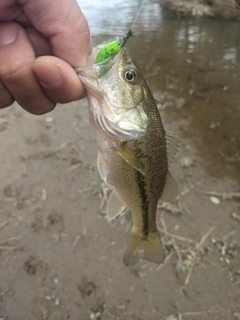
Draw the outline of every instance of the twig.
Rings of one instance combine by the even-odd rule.
[[[198,258],[194,257],[192,264],[186,278],[183,286],[187,286],[189,284],[190,280],[193,270],[195,264],[197,260],[197,259]]]
[[[167,211],[168,211],[173,214],[181,214],[181,212],[180,208],[179,208],[175,205],[174,205],[170,203],[164,202],[162,203],[158,203],[158,204],[157,208],[160,209]]]
[[[42,188],[42,201],[46,201],[47,197],[47,192],[45,188]]]
[[[10,243],[8,242],[13,242],[19,239],[19,237],[13,237],[11,238],[0,240],[0,245],[4,245]]]
[[[197,250],[200,250],[204,243],[213,231],[214,231],[215,227],[213,225],[209,230],[201,239],[198,245],[197,246]]]
[[[157,267],[156,271],[160,271],[167,263],[171,258],[172,257],[174,252],[172,251],[165,259],[164,264],[162,264]]]
[[[190,280],[193,270],[194,266],[198,259],[198,257],[196,253],[194,251],[194,255],[191,266],[184,283],[183,287],[187,286],[189,284]],[[210,235],[214,230],[214,226],[212,226],[209,230],[201,239],[199,243],[196,247],[197,251],[199,251],[202,247],[204,243]]]
[[[0,228],[1,228],[5,227],[8,223],[8,221],[2,221],[4,222],[0,223]]]
[[[201,179],[195,183],[191,185],[186,189],[181,192],[178,196],[178,198],[181,196],[185,195],[193,189],[196,185],[200,184],[203,180],[204,179]]]
[[[225,241],[229,238],[233,236],[236,232],[236,230],[234,230],[228,233],[228,234],[223,237],[224,242]]]
[[[160,231],[169,236],[173,238],[177,239],[181,241],[183,241],[194,244],[198,244],[198,242],[194,240],[179,236],[171,233],[160,227],[158,227]]]
[[[185,204],[184,202],[183,204],[183,202],[179,200],[178,204],[181,211],[181,212],[185,212],[190,216],[192,216],[192,212],[190,210]]]
[[[81,234],[78,234],[75,238],[72,244],[74,247],[75,247],[81,237]]]
[[[216,266],[217,264],[209,258],[208,257],[204,257],[204,259],[208,261],[212,266]],[[202,263],[202,265],[203,265],[203,264]]]
[[[184,316],[196,316],[201,315],[206,313],[210,313],[213,311],[209,310],[207,310],[205,311],[191,312],[186,312],[181,314]]]
[[[183,263],[182,256],[180,251],[174,239],[172,239],[173,243],[173,246],[177,254],[179,261],[177,267],[178,268],[179,266],[182,270]]]
[[[103,210],[104,207],[108,200],[108,193],[110,189],[109,185],[108,185],[105,183],[101,183],[101,187],[102,197],[101,202],[99,206],[99,209],[98,209],[100,213],[104,213]]]
[[[162,224],[164,230],[167,232],[167,226],[164,219],[164,212],[162,212],[160,220]]]
[[[73,165],[68,168],[68,170],[70,173],[73,169],[74,170],[82,165],[81,163],[76,163],[78,164]]]
[[[12,246],[14,247],[8,246],[0,246],[0,250],[13,251],[21,250],[20,251],[22,250],[22,247],[20,246]]]
[[[200,194],[207,195],[207,196],[211,196],[222,197],[224,199],[231,199],[235,197],[236,198],[240,198],[240,193],[236,192],[225,192],[223,193],[211,191],[197,190],[196,192]]]

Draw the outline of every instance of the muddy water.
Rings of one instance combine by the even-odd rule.
[[[240,34],[239,21],[178,19],[175,14],[164,10],[155,0],[147,0],[134,28],[135,36],[129,41],[128,46],[150,84],[154,94],[161,103],[168,105],[165,111],[172,131],[177,130],[184,141],[195,147],[198,163],[210,174],[218,177],[235,178],[239,181],[240,175],[240,41]],[[101,0],[91,1],[78,1],[89,22],[94,45],[112,38],[117,35],[124,35],[134,20],[141,3],[133,0],[123,1],[118,0],[109,2]]]

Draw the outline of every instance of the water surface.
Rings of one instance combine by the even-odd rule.
[[[239,22],[213,19],[178,19],[174,13],[162,9],[158,2],[153,0],[147,0],[134,27],[135,37],[129,41],[128,46],[150,84],[151,88],[158,99],[169,106],[166,111],[173,130],[177,127],[181,129],[181,134],[186,140],[195,145],[201,164],[210,174],[220,177],[227,177],[240,178],[240,44]],[[94,45],[117,36],[123,36],[131,26],[142,1],[133,0],[123,1],[117,0],[109,2],[100,0],[92,1],[79,1],[81,8],[88,20],[92,35]]]

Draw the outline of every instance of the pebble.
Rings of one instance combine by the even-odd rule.
[[[213,204],[218,205],[220,204],[220,202],[219,198],[212,196],[211,195],[210,200]]]

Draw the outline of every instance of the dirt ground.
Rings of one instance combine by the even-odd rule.
[[[159,207],[158,222],[161,232],[167,257],[164,265],[159,267],[149,263],[132,268],[126,268],[122,261],[122,253],[126,238],[126,222],[116,223],[109,223],[106,219],[104,211],[99,211],[103,187],[96,169],[96,147],[92,129],[89,123],[86,100],[64,106],[58,106],[52,114],[36,117],[28,114],[16,105],[1,112],[1,149],[0,248],[0,320],[49,319],[47,320],[73,319],[172,319],[240,319],[240,304],[239,234],[240,212],[239,198],[225,199],[221,197],[210,197],[195,192],[199,190],[217,191],[221,193],[239,190],[239,185],[228,179],[222,180],[221,177],[211,176],[199,168],[195,148],[189,141],[179,137],[183,144],[178,159],[182,159],[181,166],[178,161],[172,165],[174,175],[179,184],[180,192],[179,206],[170,208],[164,204]],[[170,126],[165,111],[162,119]],[[191,163],[192,156],[195,162]]]

